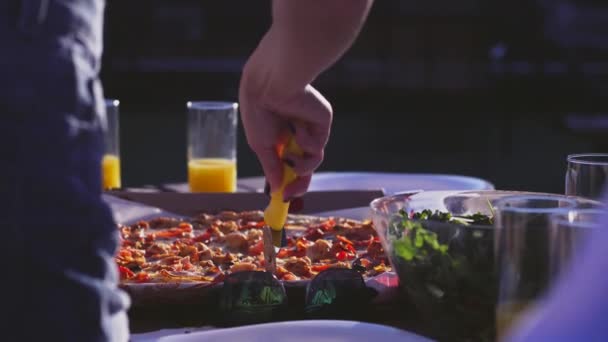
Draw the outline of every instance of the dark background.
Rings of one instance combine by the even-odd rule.
[[[608,104],[605,95],[608,83],[608,23],[608,7],[603,1],[521,0],[377,0],[366,25],[354,46],[338,63],[319,78],[315,84],[334,105],[335,120],[322,171],[369,171],[441,173],[463,174],[487,179],[501,189],[563,192],[565,157],[572,152],[608,152]],[[123,187],[186,181],[185,104],[188,100],[236,100],[241,66],[270,24],[270,1],[130,0],[107,0],[105,50],[102,77],[107,97],[121,99],[121,143]],[[261,170],[241,131],[239,136],[238,171],[241,177],[261,175]]]

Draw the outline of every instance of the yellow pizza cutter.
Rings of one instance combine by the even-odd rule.
[[[283,198],[283,193],[286,186],[295,180],[297,176],[292,167],[284,163],[283,166],[283,178],[280,187],[272,192],[270,202],[264,213],[264,220],[266,225],[265,230],[265,242],[264,240],[266,260],[268,261],[267,269],[272,270],[275,268],[274,261],[274,256],[275,252],[274,247],[281,247],[283,239],[284,227],[287,218],[290,202],[285,202]],[[299,156],[303,156],[303,152],[296,142],[294,137],[290,136],[287,142],[283,148],[279,149],[278,153],[281,160],[286,152]],[[271,231],[270,238],[268,232]],[[272,239],[272,244],[269,243]]]

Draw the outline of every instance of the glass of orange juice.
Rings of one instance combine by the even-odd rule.
[[[102,185],[104,190],[117,189],[121,187],[120,161],[119,140],[119,101],[115,99],[106,99],[105,103],[106,111],[107,123],[104,129],[104,142],[105,150],[103,155],[101,168],[102,170]]]
[[[191,192],[235,192],[237,176],[236,159],[236,142],[238,113],[238,104],[233,102],[198,101],[187,103],[188,121],[188,181]]]

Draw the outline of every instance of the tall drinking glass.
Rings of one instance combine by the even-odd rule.
[[[498,299],[496,311],[497,336],[502,336],[517,320],[541,295],[548,287],[552,278],[551,261],[556,256],[551,254],[559,250],[559,240],[552,240],[551,217],[559,213],[566,213],[577,206],[577,202],[573,199],[555,195],[521,195],[502,198],[496,202],[495,231],[495,260],[499,283],[498,288]]]
[[[565,269],[567,269],[572,259],[576,254],[583,250],[585,244],[589,239],[592,233],[600,228],[600,221],[606,211],[595,209],[573,209],[566,212],[556,214],[551,217],[550,232],[550,238],[552,242],[550,253],[551,257],[550,264],[551,277],[556,278],[560,276]]]
[[[104,142],[105,148],[104,155],[102,159],[102,185],[104,190],[116,189],[121,187],[120,159],[119,138],[119,101],[115,99],[106,99],[105,102],[107,122],[107,126],[104,129]]]
[[[188,179],[191,192],[235,192],[237,176],[236,141],[238,113],[238,104],[230,102],[201,102],[187,102],[188,122]]]
[[[568,163],[565,184],[565,194],[586,197],[594,199],[599,199],[604,188],[608,183],[608,154],[603,154],[595,153],[593,154],[574,154],[567,157]]]

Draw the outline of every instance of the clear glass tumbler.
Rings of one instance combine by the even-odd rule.
[[[608,184],[608,154],[592,153],[594,154],[574,154],[567,157],[568,162],[565,182],[565,194],[585,197],[595,199],[600,199],[602,192]]]
[[[502,198],[495,203],[496,209],[494,224],[495,228],[495,258],[498,281],[498,297],[496,311],[496,317],[497,335],[500,337],[512,327],[523,313],[533,305],[549,287],[553,279],[551,265],[559,246],[560,241],[552,239],[554,233],[551,227],[551,217],[556,214],[565,213],[577,207],[577,200],[558,195],[517,195]]]
[[[119,100],[113,99],[106,99],[105,104],[106,109],[107,125],[104,129],[104,143],[105,149],[102,161],[102,185],[104,190],[108,190],[121,188],[120,154],[119,141]]]
[[[237,159],[236,155],[238,111],[238,104],[231,102],[220,102],[200,101],[187,103],[188,121],[188,142],[187,146],[188,162],[188,181],[191,192],[235,192],[237,177]]]

